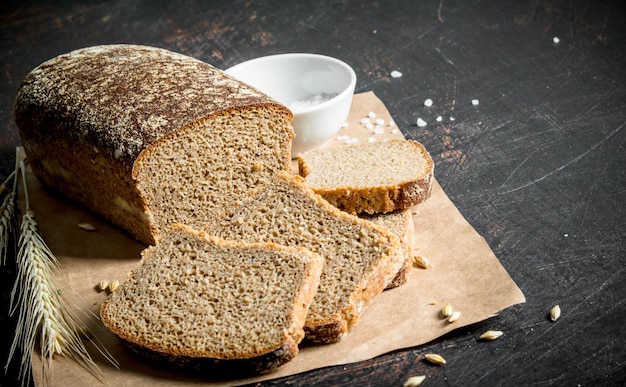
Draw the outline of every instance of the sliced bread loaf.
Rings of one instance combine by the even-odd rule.
[[[132,271],[127,279],[101,306],[101,320],[111,331],[137,351],[150,357],[217,374],[267,372],[291,360],[298,353],[298,344],[304,336],[303,327],[306,315],[319,283],[323,262],[320,256],[302,248],[290,248],[273,244],[250,244],[225,241],[181,225],[173,225],[158,244],[143,251],[140,264]]]
[[[31,71],[21,83],[15,104],[15,119],[22,142],[34,173],[48,186],[125,229],[142,242],[152,244],[171,223],[202,227],[214,210],[230,206],[248,195],[249,191],[280,170],[291,170],[290,148],[294,133],[291,127],[292,114],[289,110],[260,92],[204,62],[159,48],[133,45],[106,45],[81,49],[53,58]]]
[[[319,288],[307,316],[305,327],[306,337],[314,341],[327,343],[337,341],[353,326],[359,321],[360,315],[399,270],[403,263],[402,247],[397,237],[384,228],[341,211],[334,207],[317,195],[301,181],[300,177],[280,172],[274,179],[248,200],[226,212],[222,218],[207,225],[205,232],[227,239],[255,242],[271,242],[283,245],[304,247],[323,256],[325,261]]]
[[[358,216],[364,219],[383,226],[395,235],[399,237],[402,246],[403,256],[403,265],[393,278],[393,279],[386,284],[386,289],[394,288],[404,284],[407,280],[412,267],[413,241],[413,234],[414,224],[411,209],[395,211],[390,213],[368,214],[363,214]]]
[[[351,214],[364,213],[381,213],[408,208],[426,200],[431,194],[434,164],[431,157],[422,144],[412,140],[390,140],[385,142],[373,143],[362,143],[350,146],[317,149],[306,152],[298,156],[299,173],[313,190],[333,205]]]

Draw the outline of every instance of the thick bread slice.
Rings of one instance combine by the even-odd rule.
[[[385,142],[375,143],[361,143],[356,145],[332,148],[325,148],[308,151],[298,156],[299,173],[310,187],[332,204],[349,213],[383,213],[407,208],[425,201],[431,194],[434,165],[431,157],[421,143],[411,140],[390,140]]]
[[[353,326],[359,321],[360,315],[403,265],[402,249],[399,239],[385,228],[338,210],[316,194],[302,182],[300,177],[284,172],[278,174],[275,179],[259,190],[258,194],[238,206],[228,210],[223,219],[208,224],[205,229],[207,233],[227,239],[250,241],[271,242],[289,246],[301,246],[321,255],[326,259],[319,288],[309,312],[305,326],[306,337],[313,341],[329,343],[338,341]]]
[[[42,64],[30,72],[21,83],[15,105],[15,118],[23,144],[34,173],[48,186],[125,229],[142,242],[153,244],[170,224],[179,223],[202,227],[214,210],[230,206],[248,195],[249,190],[264,182],[279,170],[291,171],[292,114],[288,109],[258,91],[204,62],[159,48],[131,45],[107,45],[85,48],[61,55]]]
[[[394,288],[406,283],[409,274],[412,268],[413,242],[413,234],[414,224],[411,209],[401,210],[389,213],[371,214],[373,215],[366,214],[358,215],[362,218],[385,227],[395,235],[399,237],[402,246],[403,256],[403,265],[393,278],[393,279],[386,284],[386,289]]]
[[[142,354],[206,372],[226,374],[231,370],[247,373],[267,372],[291,360],[298,353],[298,344],[304,337],[303,327],[306,315],[319,283],[323,262],[320,256],[302,248],[289,248],[268,243],[247,244],[222,240],[181,225],[173,225],[158,244],[143,251],[141,262],[130,274],[128,278],[101,306],[101,317],[104,324],[123,341]]]

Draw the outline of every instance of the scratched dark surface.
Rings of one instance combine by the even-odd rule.
[[[4,179],[12,169],[15,145],[20,145],[11,109],[20,78],[42,61],[76,48],[103,43],[133,43],[155,45],[193,56],[224,68],[253,57],[282,52],[316,52],[341,58],[353,66],[358,76],[357,92],[374,91],[387,106],[405,136],[422,141],[434,156],[438,181],[469,222],[482,234],[526,296],[528,303],[510,308],[493,319],[457,331],[427,345],[395,352],[361,363],[323,369],[265,383],[261,385],[401,385],[410,375],[427,374],[427,385],[477,386],[618,385],[626,383],[625,227],[626,207],[626,42],[625,3],[620,1],[290,1],[110,1],[4,1],[0,7],[0,174]],[[2,271],[0,323],[2,332],[0,363],[4,365],[12,335],[14,321],[8,317],[7,308],[14,272],[11,261]],[[483,344],[475,338],[487,328],[506,332],[500,340]],[[424,352],[442,353],[448,362],[444,367],[432,367],[423,361]],[[554,304],[560,304],[564,315],[555,323],[548,322],[547,313]],[[0,385],[15,385],[16,368],[13,363]],[[418,116],[429,123],[424,127],[416,127]],[[430,109],[422,105],[427,97],[435,102]],[[400,78],[389,77],[393,69],[404,73]]]

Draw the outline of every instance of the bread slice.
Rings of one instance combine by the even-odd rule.
[[[403,263],[402,247],[397,237],[384,228],[341,211],[334,207],[317,195],[303,183],[300,177],[283,172],[279,174],[254,196],[240,205],[228,210],[220,220],[207,225],[205,229],[207,233],[227,239],[254,242],[270,242],[290,246],[304,247],[323,256],[325,261],[319,288],[309,311],[305,325],[306,337],[312,341],[328,343],[337,341],[357,323],[365,309],[398,271]]]
[[[409,208],[426,200],[431,194],[434,165],[431,157],[422,144],[412,140],[390,140],[385,142],[371,143],[362,143],[350,146],[317,149],[306,152],[298,156],[299,173],[313,190],[335,206],[351,214],[364,213],[382,213]]]
[[[269,371],[291,360],[298,353],[298,344],[304,337],[303,327],[306,315],[319,283],[323,262],[320,256],[302,248],[289,248],[272,244],[250,244],[225,241],[181,225],[174,225],[164,235],[160,243],[143,251],[140,264],[132,271],[127,279],[101,306],[101,320],[114,334],[142,354],[206,372],[226,375],[231,371],[250,374]]]
[[[107,45],[84,48],[61,55],[42,64],[29,73],[21,83],[15,104],[15,118],[22,142],[34,173],[48,186],[125,229],[141,242],[153,244],[171,224],[182,223],[199,228],[205,224],[214,210],[227,207],[248,196],[249,190],[263,183],[279,170],[291,171],[292,114],[288,109],[257,90],[231,77],[217,68],[193,58],[158,48],[134,45]]]
[[[400,239],[403,253],[403,263],[401,268],[391,280],[386,285],[386,289],[394,288],[403,285],[408,280],[408,276],[412,268],[413,242],[413,236],[414,224],[411,209],[400,210],[389,213],[371,214],[361,214],[359,217],[385,227]]]

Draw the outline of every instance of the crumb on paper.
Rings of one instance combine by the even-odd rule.
[[[421,118],[418,118],[416,123],[418,127],[425,127],[427,124],[428,123]]]
[[[403,74],[399,71],[395,70],[392,70],[390,74],[392,78],[398,78],[402,77]]]
[[[427,107],[431,107],[433,104],[433,103],[432,99],[428,98],[430,99],[426,99],[423,104]]]
[[[81,229],[85,231],[96,231],[97,229],[93,224],[89,223],[79,223],[77,226]]]

